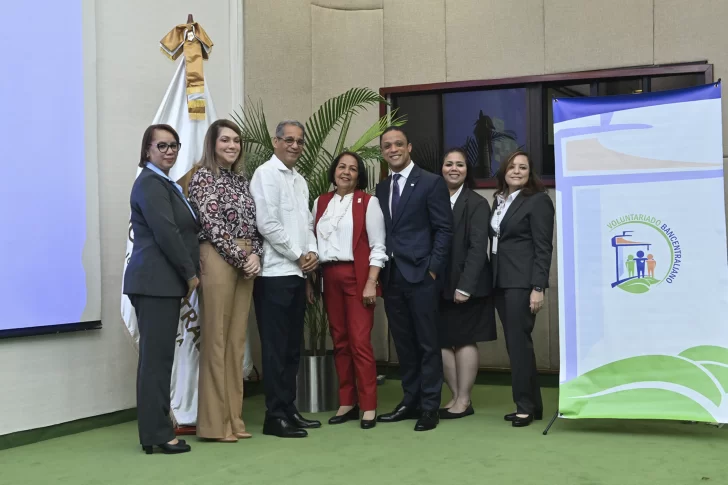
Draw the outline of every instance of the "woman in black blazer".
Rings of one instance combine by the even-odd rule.
[[[165,453],[181,453],[190,451],[190,446],[177,438],[170,417],[170,387],[176,336],[183,297],[189,297],[198,285],[199,251],[197,218],[178,184],[169,178],[169,171],[176,161],[180,146],[178,134],[169,125],[152,125],[144,132],[139,166],[143,167],[132,188],[130,200],[134,247],[124,275],[123,293],[128,295],[135,310],[139,329],[139,361],[137,377],[137,408],[140,443],[147,454],[151,454],[155,445]]]
[[[547,287],[552,254],[552,241],[554,222],[554,206],[538,176],[532,171],[529,157],[526,152],[516,151],[500,167],[496,175],[497,188],[494,198],[494,209],[490,225],[491,243],[491,260],[494,276],[495,304],[503,326],[507,348],[511,364],[513,399],[517,407],[516,412],[505,415],[504,419],[511,422],[514,427],[528,426],[534,419],[542,419],[543,409],[531,334],[535,323],[536,314],[543,307],[545,291]]]
[[[475,185],[465,152],[456,148],[446,152],[441,173],[449,189],[451,206],[454,220],[452,244],[449,265],[444,277],[444,285],[440,303],[439,336],[445,380],[452,393],[452,399],[440,412],[440,419],[453,419],[468,416],[474,413],[470,397],[479,366],[477,342],[497,340],[494,306],[492,299],[492,275],[488,254],[488,227],[490,219],[490,207],[486,199],[470,189]]]

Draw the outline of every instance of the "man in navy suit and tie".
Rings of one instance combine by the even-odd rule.
[[[441,281],[447,266],[452,237],[453,219],[448,189],[443,178],[423,170],[412,162],[410,154],[412,148],[404,131],[396,127],[389,127],[383,132],[380,143],[383,156],[390,168],[391,175],[376,186],[376,194],[384,214],[386,233],[386,247],[389,260],[381,275],[386,313],[398,356],[404,396],[393,412],[379,416],[378,422],[395,422],[407,419],[417,419],[416,432],[434,429],[439,421],[438,410],[440,405],[443,374],[436,322]]]

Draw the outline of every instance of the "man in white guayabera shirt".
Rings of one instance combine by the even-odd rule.
[[[274,141],[274,156],[256,170],[252,178],[250,189],[256,205],[256,220],[258,229],[264,240],[262,270],[255,282],[253,297],[262,347],[262,360],[267,411],[263,430],[264,434],[282,437],[306,437],[308,432],[303,428],[319,428],[321,422],[306,419],[299,413],[294,404],[304,324],[306,273],[313,271],[319,265],[312,217],[308,207],[309,193],[306,181],[295,169],[305,144],[305,128],[299,121],[282,121],[277,126]]]

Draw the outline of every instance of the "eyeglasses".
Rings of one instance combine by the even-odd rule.
[[[305,140],[302,138],[297,139],[292,137],[281,138],[277,137],[278,139],[283,141],[287,146],[291,146],[295,142],[299,145],[297,146],[303,147],[305,144]]]
[[[170,148],[174,152],[178,152],[181,147],[181,143],[178,143],[174,142],[169,144],[165,143],[158,143],[156,146],[161,153],[166,153]],[[152,144],[148,145],[152,147]]]

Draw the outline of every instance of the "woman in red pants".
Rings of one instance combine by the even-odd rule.
[[[365,192],[368,179],[364,163],[356,153],[343,152],[334,159],[329,170],[329,179],[336,189],[317,198],[313,207],[314,227],[322,271],[324,304],[327,312],[334,349],[335,362],[339,381],[340,407],[336,415],[329,420],[329,424],[339,424],[359,418],[359,411],[363,411],[360,424],[363,429],[373,428],[376,423],[376,368],[371,341],[371,336],[376,298],[380,293],[377,282],[380,271],[386,261],[384,219],[378,200]],[[313,281],[307,279],[307,293],[310,304],[314,301]]]

